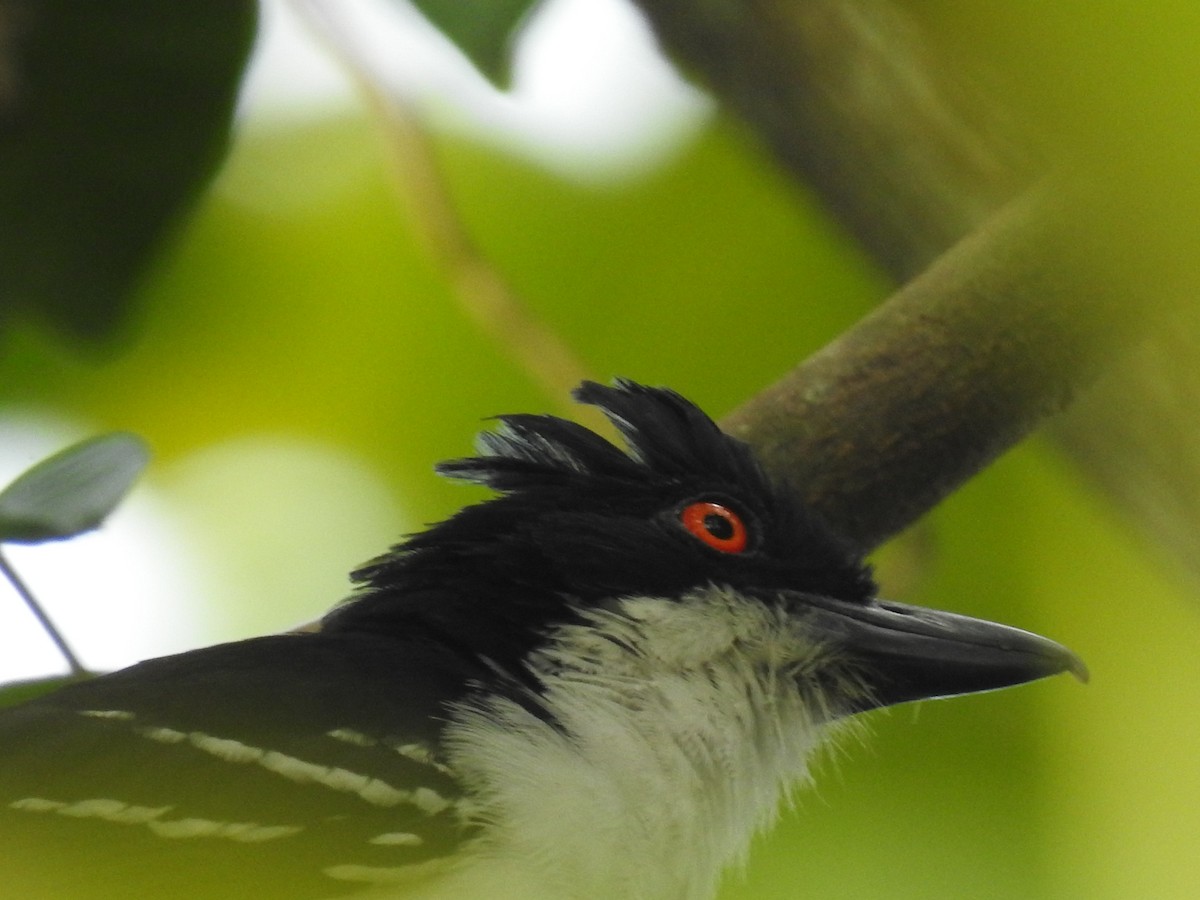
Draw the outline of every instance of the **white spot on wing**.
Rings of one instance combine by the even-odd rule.
[[[344,864],[327,867],[323,871],[326,876],[337,880],[379,885],[410,884],[419,880],[444,873],[451,865],[450,861],[439,859],[411,865],[394,867],[380,867],[357,864]]]
[[[150,825],[151,830],[158,836],[171,839],[205,837],[213,836],[217,833],[220,823],[215,821],[196,818],[184,818]]]
[[[293,835],[303,830],[300,826],[265,826],[254,823],[231,823],[223,835],[237,841],[246,842],[259,842],[281,838]]]
[[[423,839],[417,834],[405,832],[391,832],[379,834],[369,839],[368,843],[375,845],[388,846],[419,846],[423,844]]]
[[[327,736],[336,740],[362,747],[372,747],[377,745],[377,741],[369,736],[355,730],[346,728],[339,728],[327,732]]]
[[[180,744],[186,741],[198,750],[228,763],[258,766],[300,784],[315,784],[340,792],[354,794],[371,805],[387,807],[410,803],[429,815],[435,815],[450,807],[452,802],[428,787],[411,790],[397,788],[379,779],[342,768],[325,766],[276,751],[254,746],[235,739],[221,737],[197,731],[187,732],[163,726],[142,725],[133,727],[134,733],[153,741],[164,744]],[[434,761],[428,749],[418,744],[404,744],[393,747],[403,756],[449,774],[449,770]],[[360,746],[374,746],[379,743],[367,735],[352,729],[341,728],[326,733],[330,737]],[[135,717],[133,713],[121,710],[84,710],[79,714],[105,719],[132,721]]]
[[[432,789],[421,787],[412,792],[411,802],[424,812],[430,815],[435,815],[441,812],[451,805],[449,801]]]
[[[393,749],[400,755],[412,761],[428,766],[445,775],[452,777],[454,774],[450,768],[438,762],[434,757],[431,751],[426,745],[418,743],[408,743],[406,744],[392,744]]]
[[[114,799],[95,798],[81,801],[68,805],[56,810],[59,814],[79,818],[96,818],[115,823],[128,824],[144,823],[154,819],[168,811],[169,806],[155,808],[131,805]]]
[[[212,837],[228,839],[244,843],[258,843],[290,836],[303,830],[301,826],[274,825],[270,826],[253,823],[224,822],[197,818],[187,818],[161,822],[149,822],[149,826],[156,835],[170,839],[183,839]]]
[[[231,763],[250,763],[257,762],[264,754],[263,750],[232,739],[218,738],[193,731],[188,737],[192,745],[205,752]]]
[[[135,729],[137,733],[142,736],[155,741],[168,744],[179,743],[187,739],[187,735],[185,732],[163,727],[146,726]]]
[[[327,732],[327,736],[340,741],[367,748],[382,746],[388,747],[406,759],[431,768],[452,778],[454,774],[450,768],[437,761],[428,745],[416,742],[402,743],[388,739],[381,741],[353,729],[340,728]]]
[[[121,710],[79,710],[78,714],[84,716],[96,718],[129,721],[135,719],[135,714],[129,711]]]
[[[350,864],[330,866],[324,870],[324,874],[333,879],[374,884],[387,884],[407,880],[412,876],[405,867],[378,867]]]
[[[342,768],[324,766],[283,753],[254,746],[232,739],[219,737],[195,731],[188,733],[165,727],[142,726],[135,729],[136,733],[160,743],[175,744],[186,741],[199,750],[231,764],[253,764],[300,784],[315,784],[340,792],[354,794],[372,805],[386,807],[409,803],[430,815],[440,813],[452,803],[432,789],[422,788],[412,791],[394,787],[379,779]],[[327,734],[354,743],[370,738],[347,729],[339,729]]]
[[[247,843],[257,843],[291,836],[303,830],[302,826],[286,825],[263,825],[258,823],[226,822],[197,818],[185,818],[162,821],[161,817],[171,810],[172,806],[154,807],[139,806],[108,798],[92,798],[71,803],[43,798],[31,797],[14,801],[8,805],[15,810],[42,813],[53,813],[74,818],[99,820],[116,824],[133,825],[145,825],[156,835],[169,839],[217,837]]]
[[[53,812],[67,805],[65,802],[36,797],[21,798],[9,804],[9,808],[20,811],[41,812]]]
[[[33,797],[12,802],[8,805],[14,809],[33,812],[51,812],[74,818],[92,818],[119,824],[145,824],[157,818],[170,810],[171,806],[155,807],[148,807],[129,804],[114,799],[104,798],[92,798],[72,803]]]

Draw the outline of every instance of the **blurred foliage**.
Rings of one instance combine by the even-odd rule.
[[[510,81],[513,49],[522,24],[539,4],[539,0],[490,0],[486,3],[465,4],[457,0],[412,0],[414,5],[467,55],[482,73],[498,86],[507,87]]]
[[[337,121],[294,130],[243,133],[236,152],[181,243],[138,300],[147,310],[124,355],[101,366],[75,359],[34,327],[15,330],[0,365],[0,398],[52,402],[69,395],[76,410],[94,420],[145,423],[163,460],[248,430],[301,434],[360,448],[370,462],[405,479],[413,500],[439,516],[461,503],[463,492],[426,476],[436,459],[466,452],[483,416],[524,408],[545,409],[552,400],[538,397],[487,336],[475,332],[412,237],[389,187],[374,137],[360,121]],[[882,293],[883,284],[859,266],[853,252],[814,210],[799,216],[792,187],[746,156],[739,135],[724,127],[704,135],[671,167],[609,190],[564,182],[529,164],[463,138],[445,138],[441,156],[469,229],[534,309],[554,324],[602,378],[624,374],[650,381],[669,381],[719,412],[850,324]]]
[[[223,156],[233,104],[254,33],[257,5],[253,0],[220,0],[198,4],[164,4],[150,0],[112,0],[86,5],[66,0],[38,0],[0,4],[0,241],[0,329],[16,311],[33,311],[65,333],[93,340],[111,335],[122,317],[134,287],[176,221],[200,192]]]
[[[1188,301],[1200,281],[1194,262],[1195,210],[1200,202],[1200,169],[1194,164],[1200,151],[1200,129],[1196,125],[1196,86],[1200,83],[1200,55],[1196,52],[1200,7],[1185,0],[1161,0],[1150,5],[1117,0],[1096,3],[1079,0],[1049,6],[1032,0],[977,6],[939,0],[902,0],[901,4],[958,68],[980,78],[1003,104],[1006,114],[1045,161],[1069,171],[1083,171],[1110,207],[1111,221],[1092,223],[1117,235],[1116,246],[1128,247],[1127,265],[1140,265],[1164,287],[1183,278]]]
[[[470,437],[488,414],[554,407],[456,304],[448,277],[431,264],[388,180],[379,139],[368,123],[347,117],[275,129],[246,122],[219,178],[180,238],[144,281],[119,356],[103,361],[79,359],[34,320],[11,317],[0,339],[0,407],[51,407],[100,429],[129,429],[149,436],[159,455],[150,487],[210,525],[210,535],[237,534],[203,559],[206,570],[237,573],[212,599],[213,615],[225,619],[207,639],[238,637],[250,627],[285,627],[335,602],[347,568],[400,534],[374,537],[345,524],[357,514],[341,493],[315,493],[310,469],[285,469],[304,508],[249,489],[181,489],[199,455],[261,437],[331,450],[372,474],[401,511],[404,529],[444,516],[477,494],[433,477],[433,461],[470,452]],[[884,585],[916,583],[903,599],[1001,619],[1049,634],[1082,653],[1095,677],[1085,690],[1065,678],[995,695],[908,707],[870,717],[865,741],[849,736],[780,828],[756,849],[744,880],[731,876],[725,898],[929,898],[1191,898],[1200,886],[1189,838],[1200,831],[1200,777],[1191,756],[1200,736],[1192,689],[1200,681],[1195,643],[1197,611],[1045,447],[1035,442],[1002,460],[879,558]],[[452,133],[437,136],[439,156],[468,229],[525,300],[604,378],[617,374],[673,386],[719,415],[854,322],[886,292],[885,284],[808,197],[782,178],[735,126],[718,121],[665,166],[604,187],[566,182],[493,146]],[[932,550],[906,554],[912,540]]]
[[[1200,870],[1187,848],[1200,823],[1200,776],[1193,759],[1200,728],[1193,697],[1200,670],[1194,648],[1198,616],[1177,586],[1045,444],[1036,440],[1006,457],[949,499],[921,527],[934,551],[923,585],[905,599],[990,616],[1063,639],[1088,662],[1094,677],[1085,688],[1064,677],[1018,690],[895,709],[868,717],[865,736],[853,735],[817,769],[816,785],[798,795],[797,809],[756,850],[744,880],[732,877],[724,900],[784,900],[804,891],[831,900],[938,898],[1092,900],[1193,897],[1200,882]]]

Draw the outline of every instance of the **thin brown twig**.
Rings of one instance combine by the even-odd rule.
[[[294,7],[357,86],[384,133],[391,161],[391,171],[398,193],[404,197],[429,252],[449,276],[455,297],[469,316],[506,351],[567,415],[586,418],[589,411],[569,404],[570,389],[589,376],[589,370],[557,332],[529,309],[489,258],[479,248],[462,221],[436,157],[435,146],[412,105],[396,91],[389,88],[374,69],[338,4],[313,0],[292,0]]]
[[[89,671],[82,663],[72,649],[69,644],[4,555],[0,551],[0,574],[10,582],[27,607],[37,620],[40,626],[55,645],[68,664],[71,676],[81,678],[90,675]]]

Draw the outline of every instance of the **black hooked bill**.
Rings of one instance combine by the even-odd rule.
[[[865,695],[850,702],[855,712],[917,700],[938,698],[1000,689],[1068,671],[1085,684],[1090,674],[1078,655],[1058,643],[1034,633],[982,619],[889,601],[874,600],[864,604],[846,602],[832,598],[804,596],[806,624],[814,635],[842,649],[859,665],[855,671],[864,679]]]

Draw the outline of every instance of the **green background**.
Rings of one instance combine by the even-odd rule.
[[[463,310],[390,182],[381,139],[364,120],[337,118],[287,126],[246,123],[214,187],[140,289],[132,319],[108,352],[78,352],[28,318],[11,323],[0,354],[0,406],[55,409],[94,430],[129,429],[146,437],[157,454],[145,485],[189,525],[193,551],[203,563],[209,624],[197,644],[277,629],[314,617],[345,593],[348,568],[477,495],[432,475],[435,460],[469,453],[473,434],[489,414],[560,409]],[[1200,606],[1036,435],[950,499],[925,522],[878,555],[883,588],[895,598],[999,619],[1056,637],[1084,656],[1094,676],[1086,688],[1065,677],[998,694],[909,706],[878,714],[816,765],[817,785],[799,792],[781,827],[757,844],[742,875],[730,875],[724,898],[1191,898],[1200,890],[1200,802],[1197,628]],[[780,177],[736,126],[716,121],[659,168],[602,186],[568,182],[478,140],[442,133],[437,151],[464,221],[496,268],[601,379],[619,375],[673,386],[719,416],[846,328],[888,292],[887,285],[809,198]]]

